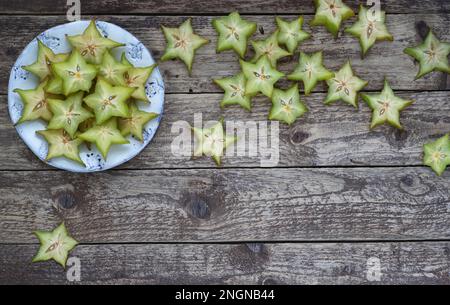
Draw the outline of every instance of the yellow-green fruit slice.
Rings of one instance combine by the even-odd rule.
[[[93,117],[92,113],[82,107],[83,93],[79,92],[68,97],[66,100],[50,99],[48,101],[50,108],[53,114],[53,116],[49,123],[47,127],[49,129],[64,129],[73,139],[78,128],[81,123],[89,118]]]
[[[340,0],[314,0],[316,11],[314,18],[311,22],[311,26],[317,26],[322,25],[326,27],[328,31],[332,33],[336,37],[338,36],[339,30],[342,22],[355,15],[351,8],[344,4],[344,2]]]
[[[98,75],[102,77],[112,85],[122,85],[124,82],[123,77],[124,79],[124,73],[128,71],[129,65],[119,62],[113,57],[109,51],[105,52],[101,63],[97,67],[98,71]]]
[[[420,65],[420,69],[416,77],[416,79],[420,78],[433,71],[439,71],[447,73],[450,73],[450,68],[448,60],[448,56],[450,53],[450,43],[444,42],[440,42],[436,37],[431,30],[430,30],[424,42],[416,47],[411,48],[407,48],[403,51],[414,58],[418,61]]]
[[[98,78],[94,93],[85,97],[84,100],[87,105],[94,111],[97,124],[101,124],[108,120],[113,116],[120,117],[129,117],[129,110],[127,102],[134,90],[135,89],[121,86],[113,86],[101,78]]]
[[[61,78],[63,82],[63,93],[67,96],[78,91],[84,91],[88,92],[92,85],[92,80],[96,77],[97,73],[95,66],[87,63],[80,54],[76,51],[72,51],[72,52],[68,60],[64,62],[51,64],[55,74]]]
[[[130,142],[123,137],[117,127],[117,122],[116,118],[112,118],[102,124],[97,125],[78,135],[78,138],[88,142],[94,143],[106,161],[107,155],[110,149],[111,145],[116,144],[127,144]]]
[[[64,93],[63,90],[63,79],[56,75],[52,75],[48,80],[47,84],[44,89],[47,93],[59,95]]]
[[[240,60],[241,67],[244,74],[247,80],[245,90],[245,94],[249,96],[253,96],[259,93],[261,93],[271,98],[274,86],[274,85],[278,80],[284,76],[284,74],[278,71],[271,65],[270,61],[266,55],[264,55],[254,64]]]
[[[144,101],[149,101],[147,95],[145,91],[145,86],[148,79],[156,66],[155,64],[145,67],[129,67],[125,72],[122,79],[120,85],[136,89],[132,93],[131,97],[137,100]]]
[[[302,16],[292,21],[287,21],[279,17],[276,17],[276,21],[278,29],[278,36],[277,36],[279,44],[285,45],[288,51],[293,54],[300,43],[308,39],[311,35],[306,32],[302,30],[303,23],[304,21]]]
[[[165,52],[161,58],[162,61],[178,58],[184,62],[188,70],[189,74],[191,74],[193,62],[196,50],[202,46],[208,43],[209,41],[194,33],[191,23],[191,19],[189,18],[182,23],[180,27],[176,28],[169,28],[162,25],[162,30],[166,40],[167,44]]]
[[[43,90],[47,83],[48,82],[44,81],[35,89],[24,90],[22,89],[16,89],[13,91],[19,94],[24,105],[21,117],[17,124],[22,123],[26,121],[30,121],[40,119],[47,121],[51,120],[52,114],[48,105],[48,101],[49,95]]]
[[[79,145],[84,141],[78,138],[73,138],[63,129],[56,130],[41,130],[36,132],[45,138],[49,145],[46,161],[58,157],[65,157],[78,163],[85,166],[80,157],[79,156]]]
[[[437,175],[440,176],[442,175],[448,165],[450,165],[450,146],[449,135],[447,134],[433,142],[425,144],[423,147],[424,153],[424,157],[423,161],[425,165],[430,166]]]
[[[256,31],[257,25],[255,22],[250,22],[242,19],[238,12],[232,12],[231,14],[219,18],[213,19],[212,23],[219,36],[218,38],[216,50],[219,53],[228,50],[233,50],[242,58],[244,57],[247,49],[248,44],[248,40],[253,34]]]
[[[97,28],[94,20],[92,20],[89,25],[84,32],[80,35],[70,36],[66,36],[72,46],[79,52],[88,63],[95,64],[100,64],[103,57],[104,53],[113,48],[125,45],[117,42],[107,38],[103,37]]]
[[[402,110],[413,103],[413,101],[407,100],[402,99],[396,96],[393,91],[389,85],[387,80],[385,80],[384,87],[383,91],[379,94],[372,95],[364,94],[361,95],[363,99],[373,111],[372,114],[372,118],[371,129],[386,122],[395,127],[399,129],[403,129],[400,123],[399,117]]]
[[[49,232],[45,231],[35,231],[34,233],[37,237],[39,239],[40,245],[38,252],[33,259],[32,262],[36,262],[45,261],[52,259],[58,263],[65,268],[69,252],[79,243],[70,236],[63,222],[59,226],[52,231]]]
[[[213,81],[225,91],[224,96],[220,104],[221,107],[232,105],[239,105],[247,110],[251,110],[251,97],[245,94],[246,81],[245,77],[243,73],[236,74],[237,75],[220,79],[216,79]]]
[[[301,102],[297,83],[290,88],[291,89],[286,90],[274,89],[272,97],[272,107],[269,114],[269,120],[276,120],[284,122],[290,125],[295,122],[295,120],[303,115],[307,111],[307,107]]]
[[[319,81],[325,81],[332,78],[334,74],[323,66],[323,57],[322,52],[315,53],[310,56],[302,52],[301,51],[299,63],[292,74],[288,75],[288,80],[293,80],[302,81],[304,84],[305,95],[309,95],[315,87]]]
[[[280,47],[278,43],[278,33],[280,32],[276,31],[269,36],[269,37],[264,40],[254,41],[251,42],[253,47],[255,51],[255,55],[252,61],[254,63],[260,58],[265,55],[267,56],[272,66],[275,67],[277,66],[277,61],[281,58],[292,55],[292,54]]]
[[[119,129],[124,137],[131,134],[136,137],[139,141],[143,142],[143,129],[146,123],[155,118],[158,117],[159,114],[151,112],[147,112],[139,110],[139,109],[133,102],[130,106],[130,118],[119,118],[118,121]]]

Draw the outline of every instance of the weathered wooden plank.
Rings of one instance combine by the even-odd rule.
[[[1,197],[0,204],[0,243],[22,243],[37,242],[31,231],[38,229],[50,229],[64,219],[72,234],[83,243],[125,242],[228,241],[359,240],[389,239],[394,240],[427,239],[444,239],[450,237],[450,173],[439,178],[429,170],[422,168],[376,168],[334,169],[260,169],[113,171],[98,174],[80,175],[54,171],[28,172],[0,172]]]
[[[450,242],[421,242],[419,243],[374,243],[352,244],[347,243],[283,244],[200,244],[100,245],[81,245],[74,250],[72,255],[80,259],[81,284],[267,284],[450,284],[449,276]],[[66,279],[66,274],[61,267],[53,262],[31,264],[30,261],[37,249],[37,245],[2,245],[0,249],[0,284],[74,284]]]
[[[396,39],[393,43],[384,42],[376,44],[366,59],[361,60],[359,42],[348,34],[334,41],[330,34],[321,27],[316,27],[312,32],[314,37],[303,44],[301,50],[308,52],[324,50],[325,64],[331,69],[337,69],[349,59],[359,75],[370,82],[367,90],[379,90],[386,75],[395,89],[410,90],[446,90],[450,88],[450,82],[444,73],[434,73],[422,79],[413,81],[418,69],[411,57],[402,53],[405,47],[417,44],[421,41],[420,34],[425,36],[428,26],[432,27],[441,39],[450,41],[450,32],[446,30],[450,27],[450,14],[415,14],[413,15],[388,15],[388,27]],[[219,92],[218,88],[212,83],[212,79],[234,74],[240,70],[236,55],[230,51],[216,55],[215,50],[216,34],[211,25],[212,17],[200,16],[193,19],[194,26],[198,33],[210,39],[211,43],[198,51],[192,77],[188,77],[184,64],[178,61],[165,62],[160,65],[166,84],[167,92],[177,93],[198,92]],[[3,16],[0,20],[0,26],[5,46],[0,51],[0,64],[4,73],[0,73],[0,93],[4,93],[7,87],[9,70],[21,51],[34,36],[52,26],[66,22],[63,16]],[[135,34],[150,48],[157,59],[162,55],[165,47],[165,41],[160,30],[160,25],[175,26],[181,23],[185,16],[102,16],[101,19],[115,23]],[[273,17],[263,16],[248,16],[260,25],[260,30],[255,34],[254,39],[263,38],[273,31],[275,26]],[[279,69],[287,73],[291,72],[297,62],[297,56],[291,59],[285,58],[280,61]],[[321,85],[316,90],[323,91],[325,86]],[[310,20],[312,16],[306,16],[306,21]],[[247,56],[252,57],[252,50]],[[284,80],[280,85],[287,85]]]
[[[450,121],[448,117],[450,110],[450,92],[446,92],[425,92],[421,93],[403,92],[399,96],[416,100],[416,103],[402,113],[401,119],[406,131],[399,131],[387,125],[370,131],[369,127],[371,113],[366,105],[360,105],[359,111],[342,104],[331,106],[322,105],[324,94],[314,94],[304,99],[310,110],[306,115],[290,127],[280,123],[279,140],[279,163],[273,163],[268,165],[281,167],[304,166],[373,166],[422,165],[422,145],[450,131]],[[203,114],[203,120],[215,120],[222,116],[228,121],[266,121],[270,105],[267,99],[259,98],[255,101],[253,112],[249,113],[237,107],[233,107],[222,110],[218,106],[222,94],[172,94],[166,96],[166,103],[164,115],[160,128],[152,142],[140,155],[120,167],[130,169],[216,167],[210,157],[196,158],[177,156],[172,153],[171,144],[179,133],[178,129],[172,131],[175,121],[184,120],[193,125],[195,113]],[[37,159],[18,136],[7,115],[5,96],[0,96],[0,112],[6,115],[0,116],[0,169],[31,169],[29,170],[50,168]],[[261,167],[261,161],[268,158],[260,155],[251,157],[248,152],[243,156],[224,156],[223,167]],[[245,144],[248,150],[249,144],[244,137],[238,145]]]

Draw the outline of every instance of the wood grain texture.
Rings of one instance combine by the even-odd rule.
[[[440,178],[426,168],[374,168],[334,169],[253,169],[193,170],[113,171],[96,174],[82,175],[56,171],[26,172],[0,172],[1,197],[0,204],[0,243],[32,243],[37,242],[31,231],[38,229],[50,229],[64,220],[71,234],[82,243],[126,242],[255,241],[353,240],[383,240],[445,239],[450,237],[450,174],[446,173]]]
[[[80,245],[71,254],[81,259],[81,284],[88,284],[231,284],[407,284],[450,284],[449,276],[450,242],[422,243],[377,243],[355,244],[342,243],[318,244],[222,244],[179,245],[175,244],[129,245]],[[0,248],[0,284],[72,284],[66,280],[66,274],[61,267],[53,262],[31,264],[30,261],[37,249],[37,245],[5,245]],[[379,282],[369,275],[373,269],[372,261],[379,262],[380,272]]]
[[[336,40],[322,27],[316,27],[312,30],[306,25],[306,30],[313,33],[313,38],[305,42],[300,49],[306,52],[313,52],[324,50],[325,65],[329,68],[336,70],[350,59],[356,72],[369,83],[367,90],[379,90],[386,76],[395,90],[449,90],[450,80],[445,73],[433,73],[424,78],[414,81],[418,68],[413,59],[403,53],[404,48],[419,44],[430,26],[439,38],[450,42],[450,14],[423,14],[401,15],[389,15],[387,19],[388,26],[395,38],[394,42],[378,42],[363,61],[360,57],[360,49],[358,41],[347,34]],[[212,17],[206,16],[193,17],[194,29],[201,35],[211,40],[210,44],[198,50],[194,65],[192,77],[188,76],[185,66],[179,61],[162,62],[160,66],[169,93],[200,93],[221,91],[213,84],[212,79],[232,75],[238,72],[240,68],[236,55],[231,52],[215,53],[216,35],[211,25]],[[23,48],[39,33],[53,26],[66,22],[65,18],[61,16],[3,16],[0,20],[5,47],[0,49],[0,65],[4,73],[0,73],[0,93],[5,93],[9,76],[8,72]],[[147,46],[151,49],[155,58],[159,59],[164,52],[165,41],[160,29],[161,25],[178,26],[187,16],[102,16],[101,20],[109,21],[123,27],[135,35]],[[257,22],[260,30],[254,35],[254,39],[260,39],[269,35],[275,28],[274,17],[262,16],[249,16],[248,18]],[[298,62],[298,54],[292,58],[284,58],[279,63],[279,70],[289,74]],[[315,91],[325,91],[325,86],[321,84]],[[289,84],[284,80],[279,83],[283,87]],[[253,54],[251,49],[246,57],[251,58]],[[306,23],[311,20],[311,16],[305,16]],[[351,20],[344,25],[349,25],[355,20]]]

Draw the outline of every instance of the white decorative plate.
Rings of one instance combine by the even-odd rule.
[[[80,156],[86,167],[65,158],[55,158],[49,161],[45,161],[48,148],[47,142],[34,132],[45,129],[46,125],[44,121],[35,121],[25,122],[15,127],[19,135],[38,158],[51,166],[73,172],[92,172],[110,169],[128,161],[134,157],[144,149],[152,139],[159,125],[163,114],[164,96],[164,83],[160,71],[156,68],[148,80],[146,86],[146,93],[152,103],[139,103],[139,108],[145,111],[160,113],[159,117],[151,121],[145,126],[143,144],[129,135],[130,144],[122,145],[113,145],[105,161],[93,143],[90,151],[84,143],[80,147]],[[74,35],[81,34],[89,24],[89,21],[78,21],[54,27],[42,33],[27,45],[15,63],[11,71],[8,89],[8,106],[11,119],[14,125],[19,119],[22,111],[23,105],[19,95],[12,91],[17,88],[24,89],[32,89],[37,87],[39,79],[20,67],[34,63],[37,57],[37,39],[39,39],[56,53],[70,52],[71,48],[64,35]],[[107,22],[96,21],[97,27],[104,36],[127,45],[112,50],[112,54],[118,59],[124,51],[128,60],[135,66],[147,66],[152,65],[154,61],[148,49],[132,34],[118,26]]]

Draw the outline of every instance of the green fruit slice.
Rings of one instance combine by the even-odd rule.
[[[75,134],[78,129],[80,123],[81,123],[89,118],[94,117],[92,113],[82,107],[83,93],[79,92],[68,97],[65,101],[54,99],[49,99],[48,102],[53,115],[47,127],[49,129],[63,129],[73,138]]]
[[[424,153],[424,157],[423,161],[425,165],[430,166],[437,175],[440,176],[442,175],[448,165],[450,165],[450,145],[449,136],[447,133],[446,135],[433,142],[425,144],[423,147]]]
[[[79,52],[88,63],[95,64],[99,64],[102,60],[104,54],[110,49],[121,46],[124,46],[124,44],[116,42],[110,39],[103,37],[97,28],[94,20],[92,20],[89,25],[84,32],[80,35],[70,36],[66,36],[72,46]]]
[[[221,107],[232,105],[239,105],[247,110],[251,110],[251,97],[245,94],[246,80],[244,75],[242,72],[234,76],[220,79],[216,79],[213,81],[225,91],[224,96],[220,104]]]
[[[194,156],[201,156],[203,155],[212,157],[216,164],[220,166],[221,162],[221,157],[223,153],[226,148],[238,139],[234,136],[230,136],[226,135],[223,126],[223,120],[221,120],[210,128],[192,128],[196,139],[196,147],[194,152]]]
[[[336,37],[337,37],[342,22],[355,15],[352,9],[346,5],[340,0],[314,0],[316,11],[314,18],[311,22],[311,26],[317,26],[322,25],[326,27],[328,31],[332,33]]]
[[[73,51],[70,56],[68,60],[64,62],[51,64],[55,74],[61,78],[63,82],[63,93],[67,96],[78,91],[84,91],[88,92],[92,85],[92,80],[96,77],[97,71],[94,65],[88,64],[86,62],[83,58],[77,51]]]
[[[35,231],[34,233],[37,237],[39,239],[40,245],[38,252],[33,259],[32,262],[36,262],[45,261],[52,259],[58,263],[65,268],[69,252],[79,243],[70,236],[63,222],[56,228],[52,232],[40,231]]]
[[[159,116],[157,113],[141,111],[134,103],[130,105],[130,118],[119,118],[118,121],[119,129],[124,137],[130,134],[134,136],[142,142],[143,140],[143,129],[146,123],[155,118]]]
[[[129,117],[129,110],[127,102],[134,90],[133,88],[118,86],[113,86],[101,78],[98,78],[94,93],[85,97],[84,100],[87,105],[94,111],[97,124],[102,124],[113,116],[122,117]]]
[[[30,121],[39,119],[43,119],[44,121],[48,121],[51,119],[52,115],[48,105],[48,101],[49,95],[43,90],[47,83],[48,82],[44,81],[35,89],[24,90],[22,89],[16,89],[13,91],[19,94],[24,105],[21,117],[17,124],[22,123],[26,121]]]
[[[350,62],[348,61],[339,71],[335,73],[334,78],[327,80],[328,88],[329,86],[328,93],[324,104],[330,104],[336,101],[341,100],[357,108],[358,92],[362,90],[369,83],[365,81],[354,75]]]
[[[48,80],[47,84],[44,89],[47,93],[56,94],[58,95],[63,94],[63,79],[56,75],[52,75]]]
[[[384,87],[383,91],[379,94],[373,95],[362,94],[362,97],[373,111],[372,118],[371,129],[386,122],[395,127],[399,129],[403,129],[399,121],[400,111],[413,103],[413,101],[406,100],[399,98],[395,96],[393,91],[389,85],[387,80],[385,80]]]
[[[297,83],[290,88],[291,89],[286,90],[274,89],[272,97],[272,107],[269,114],[269,120],[276,120],[284,122],[290,125],[295,122],[296,119],[303,115],[307,111],[307,107],[300,101],[300,96]]]
[[[277,38],[279,43],[286,46],[287,50],[291,53],[294,53],[299,44],[304,41],[308,39],[311,35],[306,32],[302,30],[303,23],[304,21],[302,16],[290,22],[283,19],[279,17],[276,17],[276,21],[278,28],[278,34]]]
[[[272,95],[274,85],[278,80],[284,76],[284,74],[274,69],[269,60],[267,55],[263,55],[255,64],[240,60],[241,67],[245,77],[246,77],[247,81],[245,89],[245,94],[249,96],[253,96],[260,92],[270,98]]]
[[[193,61],[195,55],[195,51],[202,46],[208,43],[209,41],[195,34],[192,27],[190,17],[184,22],[183,22],[179,28],[169,28],[162,25],[162,30],[164,34],[167,44],[165,52],[161,58],[162,61],[166,61],[172,59],[178,58],[184,62],[188,70],[189,74],[191,74]]]
[[[251,43],[255,51],[255,55],[252,61],[254,63],[260,58],[265,55],[267,56],[272,66],[275,67],[277,66],[277,61],[281,58],[292,55],[292,54],[281,48],[278,43],[278,36],[279,32],[276,31],[269,36],[269,37],[264,40],[256,41],[252,41]]]
[[[97,66],[98,74],[111,84],[114,85],[122,85],[124,82],[123,78],[125,71],[126,73],[131,65],[130,65],[119,62],[113,57],[109,51],[105,52],[101,63]]]
[[[416,47],[410,48],[406,48],[404,52],[419,61],[420,69],[416,77],[416,79],[420,78],[429,73],[433,71],[439,71],[447,73],[450,73],[450,68],[448,60],[448,56],[450,53],[450,43],[440,42],[432,32],[431,30],[430,30],[424,42]]]
[[[79,138],[88,142],[95,143],[98,149],[106,161],[107,155],[110,149],[111,145],[116,144],[127,144],[130,142],[122,136],[120,132],[117,128],[117,122],[116,118],[112,118],[101,125],[97,125],[78,135],[78,139]]]
[[[65,157],[78,163],[85,166],[83,162],[79,156],[79,146],[83,141],[78,138],[73,139],[66,131],[62,129],[56,130],[44,130],[36,131],[36,133],[42,135],[49,144],[48,153],[46,159],[47,160],[58,157]]]
[[[304,85],[305,94],[308,96],[315,87],[319,81],[325,81],[334,77],[334,73],[326,69],[323,65],[323,57],[322,52],[315,53],[309,56],[301,51],[299,63],[292,74],[288,75],[289,80],[303,81]]]
[[[358,17],[358,21],[350,27],[345,30],[345,32],[349,33],[359,39],[361,47],[362,53],[362,58],[367,53],[370,48],[374,45],[376,41],[380,41],[384,40],[393,41],[393,36],[389,33],[385,24],[386,15],[384,11],[379,11],[378,17],[371,14],[365,7],[361,5],[359,10]]]
[[[148,79],[156,66],[156,64],[146,67],[129,67],[123,75],[120,85],[136,89],[132,93],[131,97],[137,100],[144,101],[149,101],[147,95],[145,91],[145,86]]]

